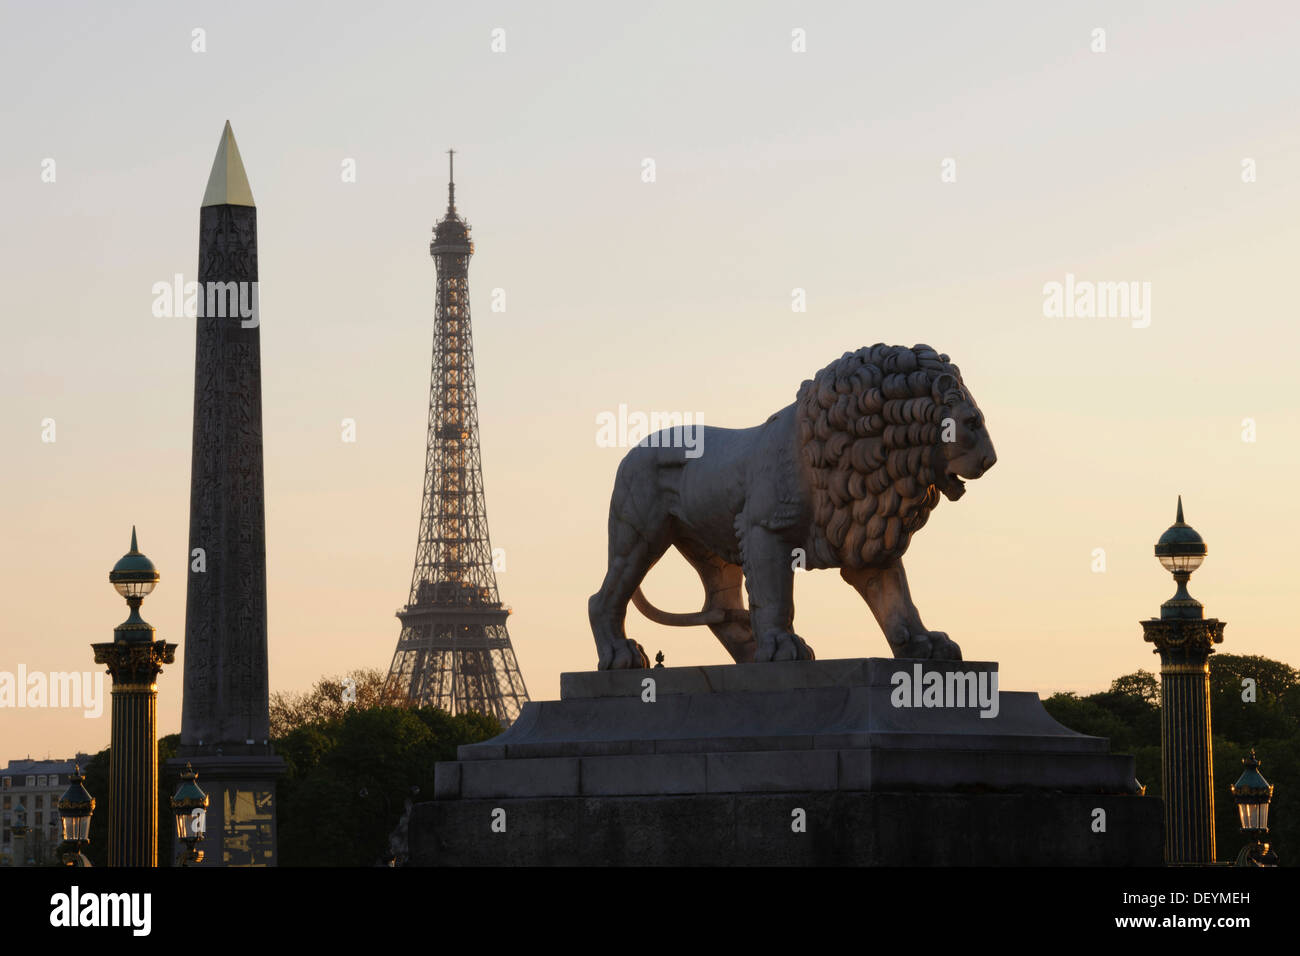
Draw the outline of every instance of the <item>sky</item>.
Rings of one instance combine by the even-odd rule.
[[[153,315],[154,283],[196,277],[199,206],[224,123],[231,121],[258,208],[271,690],[303,691],[321,676],[390,666],[418,535],[433,318],[430,230],[446,205],[446,148],[457,148],[457,206],[474,228],[470,280],[487,506],[514,646],[532,698],[558,697],[559,674],[596,666],[585,602],[604,576],[608,498],[622,450],[596,442],[602,412],[663,410],[700,415],[706,424],[749,427],[792,401],[801,381],[846,351],[875,343],[928,344],[952,356],[983,411],[1000,460],[959,502],[942,502],[904,559],[922,620],[958,640],[967,659],[999,661],[1005,690],[1094,692],[1121,674],[1159,666],[1139,627],[1175,589],[1151,553],[1181,496],[1210,553],[1189,588],[1227,628],[1222,651],[1299,662],[1293,571],[1281,560],[1300,533],[1291,487],[1300,465],[1295,264],[1300,227],[1299,6],[1281,3],[696,3],[28,4],[2,4],[0,69],[6,101],[0,167],[0,275],[5,295],[0,356],[0,447],[3,451],[0,672],[96,671],[89,644],[108,640],[127,610],[106,579],[135,527],[163,578],[142,609],[161,639],[183,643],[194,350],[193,321]],[[887,645],[861,599],[831,570],[797,576],[795,625],[821,658],[887,656]],[[0,760],[102,750],[109,738],[109,707],[93,718],[74,708],[0,709]],[[1050,316],[1044,286],[1072,281],[1138,283],[1145,316]],[[628,633],[678,666],[730,661],[706,628],[662,628],[629,611]],[[699,580],[671,551],[644,583],[651,601],[672,612],[699,608]],[[184,648],[159,678],[159,733],[179,731]],[[356,421],[356,442],[343,442],[342,420]]]

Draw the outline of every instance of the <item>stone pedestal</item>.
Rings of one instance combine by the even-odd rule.
[[[208,794],[210,801],[205,817],[206,835],[198,846],[206,855],[200,866],[273,866],[277,864],[276,787],[286,768],[283,759],[276,755],[224,755],[194,756],[169,760],[166,765],[169,780],[175,780],[188,762],[197,774],[197,784]],[[185,848],[177,841],[173,841],[173,865],[178,865]]]
[[[1051,720],[1034,693],[997,692],[997,664],[848,658],[843,660],[562,674],[561,701],[531,702],[507,732],[483,744],[460,747],[457,761],[437,765],[434,800],[414,807],[410,824],[410,863],[417,865],[659,865],[687,864],[890,865],[1158,865],[1161,852],[1161,804],[1138,795],[1132,757],[1111,755],[1106,740],[1077,734]]]

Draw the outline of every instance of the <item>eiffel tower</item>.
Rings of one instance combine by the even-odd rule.
[[[408,604],[396,613],[403,626],[387,679],[415,706],[435,706],[451,713],[474,711],[494,716],[507,727],[529,699],[505,624],[510,611],[500,601],[488,530],[480,454],[467,264],[474,250],[468,223],[456,213],[454,198],[454,150],[449,150],[449,201],[446,214],[436,225],[429,251],[436,264],[436,307],[424,484],[419,533]]]

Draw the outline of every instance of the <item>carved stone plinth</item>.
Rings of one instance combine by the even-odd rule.
[[[174,780],[188,762],[197,773],[199,784],[211,799],[206,814],[206,837],[198,847],[204,851],[203,866],[271,866],[277,863],[277,825],[276,818],[277,784],[285,769],[282,758],[274,755],[250,756],[216,754],[211,756],[169,760],[166,765],[169,778]],[[183,855],[184,848],[177,842],[174,847],[175,862]]]

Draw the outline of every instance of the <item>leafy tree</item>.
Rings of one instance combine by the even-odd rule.
[[[496,737],[502,728],[495,718],[473,713],[452,716],[436,708],[354,707],[338,718],[330,718],[299,726],[275,744],[290,768],[277,789],[280,865],[329,866],[371,866],[383,861],[388,856],[389,835],[397,826],[407,799],[430,799],[433,792],[435,762],[455,759],[457,746]]]
[[[342,717],[352,708],[369,708],[381,706],[406,706],[406,697],[399,688],[388,681],[386,673],[375,669],[355,669],[344,677],[321,677],[310,691],[298,694],[277,692],[270,696],[270,732],[272,739],[282,738],[296,728],[314,722]]]
[[[1144,670],[1139,670],[1132,674],[1121,676],[1113,681],[1110,689],[1112,693],[1141,698],[1150,704],[1158,706],[1160,702],[1160,686],[1159,679],[1156,675]]]
[[[1283,663],[1257,656],[1236,655],[1216,653],[1210,657],[1210,687],[1213,731],[1229,740],[1250,744],[1266,739],[1282,739],[1300,733],[1300,672]]]

